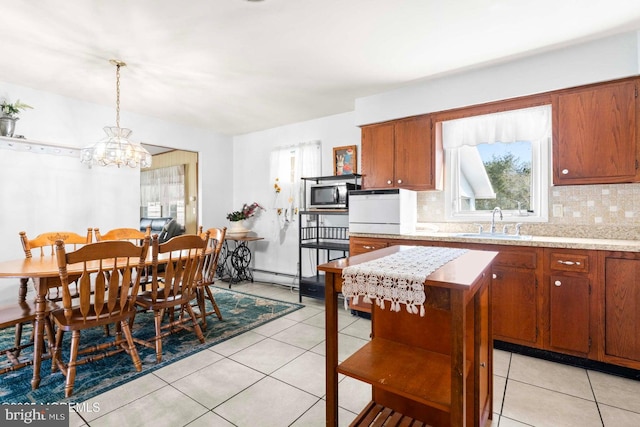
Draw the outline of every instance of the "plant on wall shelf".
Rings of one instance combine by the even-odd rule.
[[[227,215],[227,219],[233,222],[244,220],[249,218],[255,215],[260,210],[265,210],[262,206],[255,202],[250,205],[244,204],[241,210],[232,212]]]
[[[7,117],[14,118],[23,110],[28,109],[32,109],[33,107],[27,104],[23,103],[19,100],[17,100],[13,103],[10,103],[5,99],[0,106],[3,116]]]

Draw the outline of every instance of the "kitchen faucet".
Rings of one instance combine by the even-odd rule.
[[[501,219],[502,221],[503,217],[502,211],[500,207],[495,207],[492,212],[491,228],[490,230],[491,234],[494,234],[496,229],[495,226],[495,216],[496,212],[499,213],[500,217],[500,221]]]

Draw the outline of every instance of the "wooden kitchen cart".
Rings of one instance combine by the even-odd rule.
[[[394,246],[330,262],[318,267],[325,272],[326,336],[326,420],[328,426],[338,426],[338,373],[372,384],[372,400],[351,425],[368,426],[384,417],[395,420],[417,420],[431,426],[485,426],[492,417],[492,354],[490,296],[491,264],[498,252],[470,250],[431,273],[424,282],[425,297],[425,316],[407,313],[403,304],[399,312],[389,311],[389,303],[384,310],[374,304],[372,314],[372,340],[343,362],[338,365],[338,295],[342,289],[342,270],[346,267],[363,263],[410,249],[410,246]]]

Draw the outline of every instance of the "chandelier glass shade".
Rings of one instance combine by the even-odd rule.
[[[81,162],[91,165],[108,166],[114,165],[118,167],[123,166],[147,168],[151,166],[152,162],[152,157],[150,153],[138,143],[129,139],[132,132],[129,128],[121,128],[119,119],[120,111],[120,67],[126,65],[123,61],[111,60],[109,61],[117,67],[116,76],[116,126],[102,128],[107,136],[91,146],[83,148],[80,153],[80,158]]]
[[[145,168],[150,167],[152,163],[152,155],[138,143],[130,140],[131,130],[127,128],[111,127],[108,126],[103,128],[107,136],[92,146],[81,149],[81,162],[94,165],[107,166],[113,165],[118,166],[128,166],[134,168],[138,167]]]

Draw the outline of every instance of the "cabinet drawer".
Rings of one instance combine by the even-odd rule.
[[[350,243],[350,255],[356,255],[369,252],[387,247],[389,243],[377,239],[351,238]]]
[[[549,255],[549,269],[555,271],[567,271],[585,273],[589,273],[589,256],[586,254],[580,254],[561,252],[551,252]]]
[[[536,252],[524,250],[522,251],[506,251],[498,249],[500,251],[498,255],[495,259],[495,264],[505,266],[521,268],[536,269],[537,265],[537,256]]]

